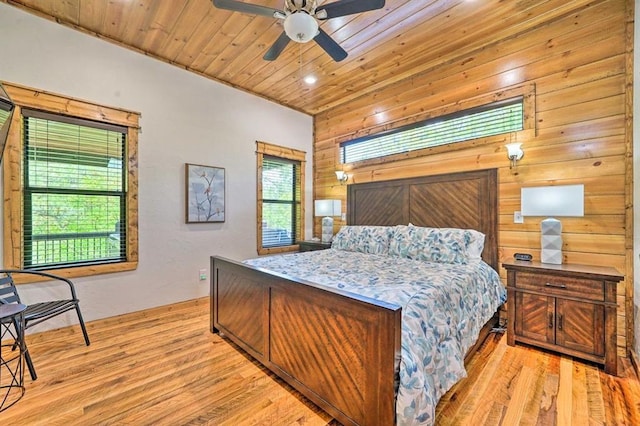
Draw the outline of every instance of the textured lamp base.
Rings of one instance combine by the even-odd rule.
[[[324,243],[328,243],[332,241],[333,235],[333,218],[329,217],[323,217],[322,220],[322,228],[321,241]]]
[[[553,218],[548,218],[541,222],[541,263],[558,264],[562,264],[562,238],[561,236],[562,226],[559,220]]]

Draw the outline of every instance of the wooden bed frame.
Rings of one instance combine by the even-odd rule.
[[[395,421],[395,398],[398,382],[401,345],[401,309],[397,306],[274,273],[217,256],[211,256],[211,330],[224,335],[335,418],[345,425],[393,425]],[[473,228],[486,234],[483,259],[498,270],[497,233],[498,221],[497,170],[487,170],[378,182],[348,185],[347,223],[351,225],[394,225],[411,223],[418,226]],[[480,345],[495,323],[493,319],[485,326],[476,346]],[[467,358],[473,353],[475,347],[468,352]]]

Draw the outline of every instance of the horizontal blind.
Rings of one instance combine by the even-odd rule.
[[[523,98],[517,98],[506,102],[495,103],[445,116],[427,120],[410,126],[404,126],[382,135],[361,138],[347,142],[341,144],[341,163],[349,163],[443,145],[522,130],[524,125],[523,106]]]
[[[274,157],[264,156],[262,166],[262,247],[266,248],[293,245],[300,235],[301,213],[301,194],[300,163],[298,162]]]
[[[126,260],[126,235],[124,159],[127,128],[33,110],[23,109],[25,158],[24,189],[24,268],[39,269],[66,266],[75,266]]]

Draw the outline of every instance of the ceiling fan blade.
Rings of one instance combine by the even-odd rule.
[[[314,39],[318,44],[321,47],[337,62],[339,62],[347,57],[347,52],[336,42],[323,30],[319,27],[319,32]]]
[[[212,0],[215,7],[223,9],[256,15],[272,17],[278,18],[285,15],[284,13],[278,10],[263,6],[243,2],[235,0]]]
[[[359,13],[379,9],[385,6],[385,0],[342,0],[320,6],[316,10],[316,18],[323,20]]]
[[[282,33],[263,57],[264,60],[271,61],[275,60],[283,51],[290,41],[290,39],[284,31]]]

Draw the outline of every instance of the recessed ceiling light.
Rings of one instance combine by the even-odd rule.
[[[315,83],[316,83],[317,79],[316,77],[312,75],[307,75],[309,76],[304,77],[304,79],[303,79],[306,84],[311,85]]]

